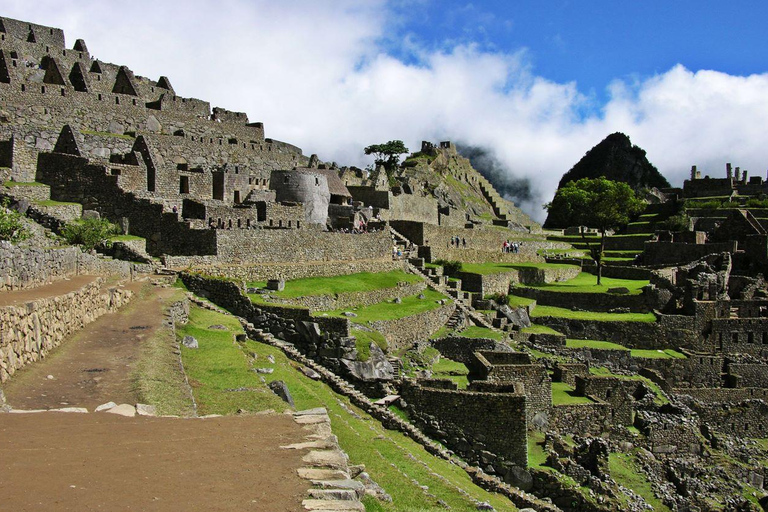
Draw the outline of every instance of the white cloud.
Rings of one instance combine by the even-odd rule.
[[[542,220],[541,203],[550,199],[560,178],[584,153],[612,131],[621,131],[646,150],[650,159],[675,186],[681,184],[692,164],[713,175],[721,175],[726,160],[761,175],[768,163],[764,132],[768,122],[768,74],[742,77],[711,71],[692,72],[679,65],[660,75],[631,82],[617,81],[610,85],[610,99],[598,116],[581,117],[580,112],[594,100],[580,94],[576,83],[556,83],[534,75],[524,48],[512,54],[487,52],[474,45],[459,45],[444,51],[426,51],[410,40],[403,42],[419,64],[407,64],[383,52],[381,41],[391,41],[396,19],[382,0],[364,2],[348,0],[274,2],[251,0],[168,2],[135,1],[128,5],[100,0],[14,0],[4,5],[2,15],[64,28],[70,46],[76,38],[84,38],[93,54],[104,60],[127,65],[136,72],[153,78],[168,75],[178,94],[209,100],[213,105],[247,112],[252,121],[264,121],[269,137],[285,140],[341,164],[364,165],[369,160],[361,153],[364,145],[401,138],[414,150],[422,140],[454,139],[491,148],[516,176],[529,177],[539,195],[526,209]]]

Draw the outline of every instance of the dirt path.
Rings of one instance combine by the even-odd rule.
[[[51,284],[31,289],[25,290],[4,291],[0,293],[0,307],[11,305],[16,305],[41,298],[58,296],[63,295],[76,290],[97,279],[97,276],[83,275],[78,275],[67,279],[61,280]]]
[[[164,302],[175,290],[171,288],[159,288],[144,282],[135,282],[125,286],[135,292],[133,300],[127,306],[116,312],[106,314],[64,342],[45,359],[28,366],[16,374],[3,388],[9,405],[17,409],[47,409],[65,407],[85,407],[92,410],[99,405],[110,401],[135,404],[137,400],[131,378],[144,339],[150,336],[162,325]]]
[[[263,511],[276,512],[301,510],[301,496],[306,494],[307,482],[300,480],[296,473],[305,451],[278,448],[300,440],[305,433],[288,415],[272,416],[228,417],[212,419],[126,418],[104,413],[79,414],[69,413],[38,413],[34,414],[0,414],[0,509],[11,511],[89,511],[93,510],[182,511]]]

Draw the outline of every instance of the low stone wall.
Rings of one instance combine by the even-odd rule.
[[[401,397],[408,405],[408,412],[416,424],[423,426],[426,433],[441,441],[468,461],[503,476],[511,465],[527,468],[526,399],[522,393],[496,393],[474,392],[422,386],[405,380],[400,391]]]
[[[671,392],[676,395],[688,395],[699,401],[707,403],[736,403],[747,400],[758,399],[768,401],[768,389],[760,388],[675,388]]]
[[[650,280],[651,272],[649,269],[629,266],[624,266],[604,265],[601,274],[604,277],[619,279],[642,280]],[[581,269],[585,272],[595,275],[597,274],[597,267],[593,265],[586,265]]]
[[[386,272],[394,270],[405,270],[404,261],[381,261],[377,260],[369,261],[346,261],[291,263],[275,263],[232,265],[218,264],[215,257],[185,257],[167,256],[164,261],[167,267],[180,270],[184,269],[216,277],[231,278],[248,282],[266,281],[270,279],[277,279],[292,280],[311,277],[325,277],[365,272]]]
[[[0,291],[30,289],[54,282],[75,275],[108,275],[128,278],[138,269],[132,264],[128,262],[101,257],[83,252],[77,247],[69,247],[49,249],[28,248],[15,246],[3,240],[0,244]]]
[[[537,304],[570,309],[588,306],[590,311],[608,312],[617,308],[625,308],[633,312],[647,312],[651,310],[648,296],[644,294],[636,295],[626,295],[602,293],[563,292],[518,286],[513,289],[515,295],[536,300]]]
[[[487,338],[468,338],[460,336],[450,336],[430,341],[431,345],[440,352],[442,356],[457,362],[468,364],[472,363],[475,359],[474,353],[478,351],[512,352],[512,348],[508,344]]]
[[[459,276],[462,281],[462,290],[476,293],[480,293],[484,296],[495,293],[508,294],[512,284],[536,285],[567,280],[576,277],[581,271],[580,267],[574,267],[550,268],[525,267],[518,269],[512,269],[508,272],[485,274],[480,274],[468,272],[461,272]]]
[[[36,184],[31,185],[19,184],[12,184],[9,186],[3,188],[12,196],[18,198],[24,198],[33,201],[41,201],[50,199],[50,189],[48,186]]]
[[[426,312],[395,320],[384,320],[371,322],[370,326],[383,334],[388,342],[391,351],[395,351],[409,347],[417,341],[424,340],[446,323],[456,308],[455,304],[452,302]]]
[[[0,382],[5,382],[18,370],[24,366],[45,357],[50,350],[58,346],[64,339],[106,313],[116,310],[130,300],[132,292],[119,288],[102,289],[103,279],[99,278],[80,289],[61,296],[43,298],[18,306],[8,306],[0,308],[0,324],[3,328],[0,332]]]
[[[331,295],[306,296],[297,298],[287,299],[271,296],[268,301],[307,308],[314,312],[319,311],[329,311],[357,306],[368,306],[377,303],[418,294],[424,291],[427,286],[425,282],[409,283],[402,282],[398,286],[363,292],[347,292]]]

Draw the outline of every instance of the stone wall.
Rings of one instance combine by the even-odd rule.
[[[391,351],[397,351],[401,349],[408,348],[416,342],[427,339],[436,331],[446,323],[453,313],[456,307],[452,301],[433,310],[394,320],[382,320],[370,322],[370,326],[384,335],[389,345]]]
[[[363,272],[388,272],[394,270],[405,270],[404,261],[367,261],[363,260],[355,261],[348,261],[284,263],[250,264],[237,265],[225,264],[217,265],[215,258],[201,258],[165,257],[165,263],[169,268],[180,269],[188,268],[193,271],[217,277],[228,278],[249,282],[258,282],[273,279],[293,280],[311,277],[326,277],[340,275],[346,275]]]
[[[536,285],[567,280],[576,277],[581,271],[580,267],[573,266],[569,267],[548,267],[544,268],[524,267],[517,269],[512,269],[508,272],[485,274],[479,274],[468,272],[461,272],[462,290],[477,293],[481,293],[485,296],[495,293],[508,294],[510,290],[510,285],[522,284],[527,285]]]
[[[711,320],[711,332],[709,338],[710,343],[714,350],[725,354],[736,353],[744,353],[764,357],[768,356],[768,319],[764,318],[716,318]]]
[[[639,411],[635,424],[646,436],[650,451],[655,454],[670,454],[701,453],[701,447],[702,443],[698,433],[699,427],[696,420],[692,418],[687,418],[677,415]]]
[[[768,388],[768,369],[765,364],[740,364],[730,363],[728,366],[729,374],[739,376],[738,383],[738,387],[755,388]]]
[[[678,265],[693,262],[709,254],[727,252],[734,253],[738,244],[734,241],[721,243],[699,244],[693,244],[666,242],[650,242],[645,242],[645,247],[642,256],[643,265]]]
[[[735,403],[747,400],[760,399],[768,402],[768,389],[762,388],[678,388],[672,390],[672,393],[678,395],[688,395],[699,401],[706,403]]]
[[[613,424],[610,412],[610,405],[603,402],[597,402],[585,404],[557,405],[550,408],[549,413],[549,417],[548,428],[565,433],[577,433],[581,435],[587,434],[598,435],[609,430]]]
[[[441,441],[467,461],[483,468],[488,472],[504,475],[510,465],[527,468],[526,407],[526,398],[520,391],[513,393],[485,393],[433,388],[406,381],[401,387],[400,394],[407,404],[410,417],[430,435]]]
[[[108,312],[114,311],[130,300],[132,292],[118,288],[103,289],[104,280],[99,278],[77,290],[61,296],[41,298],[22,305],[0,307],[0,324],[3,328],[0,334],[0,382],[5,382],[18,370],[28,364],[43,358],[66,338],[86,325]]]
[[[702,422],[709,424],[721,432],[742,437],[757,438],[765,438],[768,434],[765,418],[768,417],[768,404],[763,400],[749,400],[738,403],[724,404],[702,404],[693,408],[699,415]]]

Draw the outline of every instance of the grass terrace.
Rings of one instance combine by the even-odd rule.
[[[669,512],[670,510],[662,501],[655,496],[651,483],[645,474],[641,469],[633,453],[609,453],[609,466],[611,477],[619,484],[630,489],[642,497],[648,504],[652,506],[654,511]]]
[[[351,292],[363,292],[396,287],[400,283],[416,283],[422,280],[419,276],[399,270],[394,270],[389,272],[377,273],[364,272],[355,274],[326,277],[314,277],[286,281],[284,291],[270,291],[270,295],[287,299],[307,296],[330,295]],[[266,282],[250,282],[247,287],[263,288],[266,286]]]
[[[615,343],[605,341],[572,339],[566,339],[566,348],[578,349],[585,348],[607,350],[619,350],[626,351],[630,349]]]
[[[142,237],[131,235],[117,235],[110,237],[110,240],[114,242],[127,242],[131,241],[144,240],[144,238]]]
[[[566,281],[562,281],[529,286],[531,288],[543,289],[551,291],[562,292],[587,293],[607,293],[608,289],[619,287],[626,287],[632,295],[639,295],[643,287],[649,284],[649,280],[633,280],[602,277],[600,286],[596,284],[598,278],[594,275],[586,272],[582,272],[574,278]]]
[[[634,357],[653,359],[684,359],[688,357],[673,349],[665,349],[663,350],[659,349],[655,350],[647,349],[632,349],[630,354]]]
[[[627,375],[615,374],[606,368],[602,367],[592,366],[589,370],[591,375],[614,377],[623,380],[641,381],[656,394],[656,399],[653,401],[658,405],[664,405],[670,403],[657,384],[649,379],[639,375]]]
[[[503,340],[506,336],[503,332],[490,329],[485,327],[477,326],[470,326],[457,333],[460,336],[468,338],[487,338],[499,341]]]
[[[324,315],[338,317],[345,317],[344,312],[351,311],[358,315],[352,319],[355,323],[363,323],[384,320],[395,320],[422,313],[441,307],[436,301],[443,299],[452,302],[440,293],[430,289],[426,289],[422,292],[426,298],[420,300],[417,294],[402,298],[401,304],[389,301],[379,303],[364,307],[360,307],[349,309],[342,309],[331,311],[317,313],[316,316],[320,316]]]
[[[521,330],[523,333],[536,334],[548,334],[558,335],[563,334],[549,327],[543,325],[535,324],[531,324],[531,326],[522,328]]]
[[[75,205],[80,206],[80,203],[70,202],[64,202],[52,200],[48,199],[49,200],[34,200],[33,203],[38,206],[44,207],[67,206]]]
[[[47,187],[48,185],[38,182],[23,182],[9,181],[5,181],[1,184],[6,187],[24,186],[27,187],[31,186],[40,187]]]
[[[575,311],[568,309],[551,306],[544,306],[538,305],[531,313],[531,318],[551,317],[581,320],[608,321],[648,322],[656,322],[656,316],[652,313],[611,313],[587,311]]]
[[[466,365],[441,356],[432,366],[432,378],[440,379],[445,378],[452,380],[457,384],[459,389],[467,389],[469,382],[467,376],[469,372]]]

